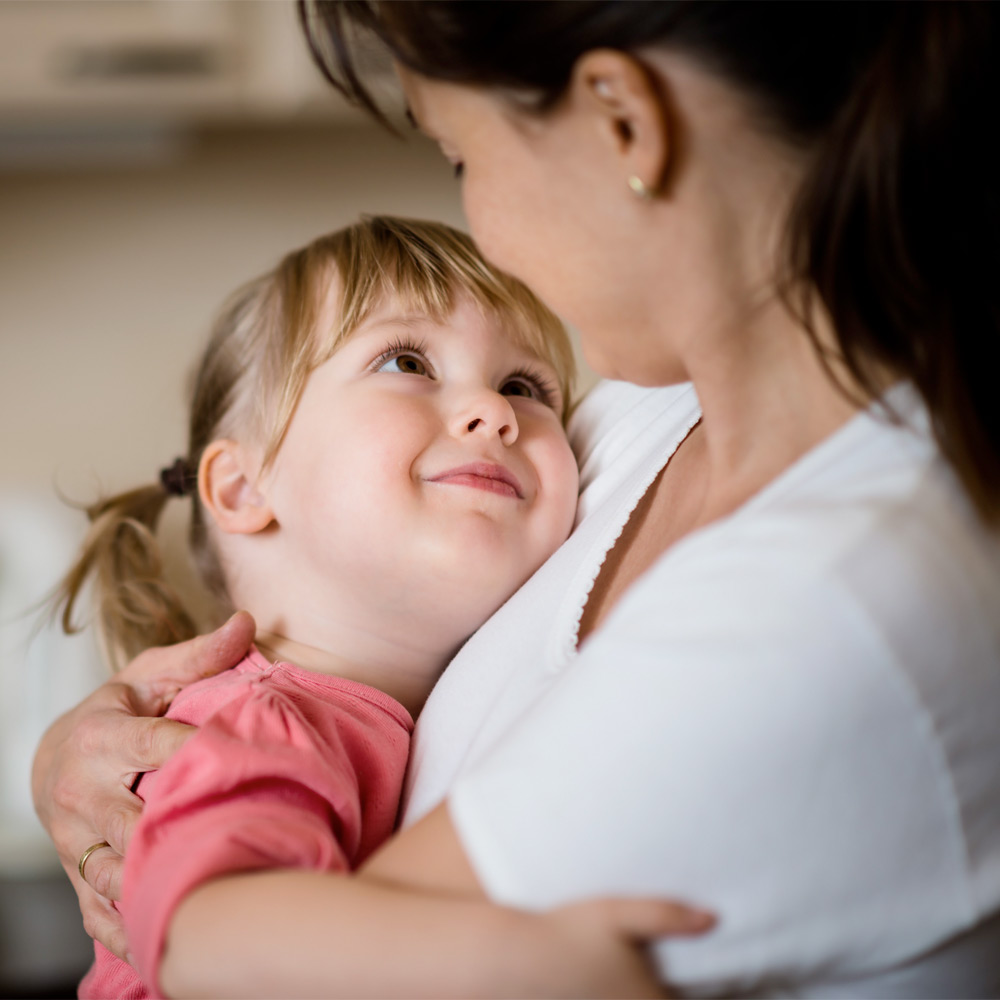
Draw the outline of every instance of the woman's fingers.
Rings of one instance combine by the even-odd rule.
[[[197,731],[196,727],[168,719],[140,717],[126,717],[120,720],[121,726],[112,732],[109,727],[107,737],[115,737],[105,752],[115,755],[123,775],[123,786],[132,788],[135,775],[147,771],[156,770],[163,766],[187,741]]]
[[[172,646],[152,648],[143,652],[118,674],[118,680],[129,687],[132,711],[136,714],[150,716],[163,714],[178,691],[190,683],[226,670],[238,663],[248,651],[255,635],[255,623],[250,613],[239,611],[214,632]]]
[[[123,858],[112,846],[103,840],[91,845],[81,853],[77,866],[77,874],[82,876],[85,882],[99,894],[109,900],[116,901],[121,898]]]
[[[104,943],[115,942],[119,924],[116,910],[98,900],[97,892],[115,900],[121,893],[121,860],[141,811],[141,801],[130,791],[138,774],[161,767],[195,731],[179,722],[157,718],[184,685],[233,666],[248,650],[256,627],[250,614],[238,613],[212,634],[173,646],[145,651],[122,672],[52,724],[38,747],[32,773],[32,789],[36,808],[77,891],[85,918],[100,931],[97,936]],[[110,845],[88,857],[84,880],[76,869],[84,851],[103,840]]]
[[[682,935],[699,935],[709,930],[717,923],[714,914],[682,903],[652,899],[610,899],[599,901],[596,905],[603,908],[602,919],[624,936],[640,942],[647,942],[660,937]]]
[[[41,747],[36,762],[36,808],[54,843],[64,867],[77,887],[83,909],[85,897],[77,869],[82,853],[93,844],[106,840],[108,848],[93,852],[85,866],[85,881],[93,890],[113,900],[121,897],[121,860],[142,810],[142,801],[130,790],[137,773],[160,768],[196,730],[173,720],[136,718],[115,706],[115,692],[98,691],[83,716],[58,721],[51,733],[56,745],[51,754]]]
[[[121,959],[127,961],[127,940],[121,915],[108,901],[85,888],[81,891],[77,886],[78,895],[84,928],[90,937],[99,942]]]
[[[78,798],[77,771],[93,773],[100,781],[99,769],[115,775],[115,783],[131,787],[135,774],[161,767],[194,732],[194,728],[179,722],[138,714],[133,705],[132,688],[113,681],[105,684],[73,711],[72,716],[58,723],[61,732],[57,735],[64,747],[75,747],[79,752],[79,768],[68,766],[66,774],[58,773],[53,776],[52,784],[59,785],[67,804]],[[63,777],[71,780],[70,787],[62,788],[69,782],[61,781]],[[117,790],[109,787],[105,791],[110,793]]]
[[[175,646],[146,651],[122,672],[52,724],[39,745],[33,765],[32,787],[36,810],[64,858],[79,846],[76,839],[60,842],[60,828],[70,837],[82,825],[123,851],[139,804],[127,808],[129,791],[138,772],[159,768],[194,731],[180,723],[153,718],[164,711],[173,697],[184,685],[232,666],[246,653],[254,633],[253,617],[240,612],[216,632]]]
[[[48,733],[36,759],[36,801],[38,813],[67,863],[66,852],[84,848],[77,838],[90,836],[89,843],[105,840],[123,854],[142,805],[130,790],[138,773],[160,768],[196,730],[192,727],[170,720],[137,717],[115,703],[117,693],[102,689],[75,711],[73,717],[57,722],[57,729]],[[52,753],[44,752],[51,734],[57,745]],[[104,688],[122,687],[111,684]]]
[[[657,899],[608,897],[569,904],[537,916],[530,947],[523,949],[528,961],[536,961],[532,949],[541,949],[537,962],[538,976],[536,994],[584,997],[663,997],[667,995],[646,946],[656,940],[667,936],[700,934],[710,929],[715,921],[709,913],[682,903]]]

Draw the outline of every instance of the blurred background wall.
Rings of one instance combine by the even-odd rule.
[[[291,0],[6,0],[0,6],[0,669],[4,686],[0,712],[0,996],[68,996],[89,954],[73,895],[31,809],[27,776],[34,747],[45,726],[105,675],[89,634],[68,640],[26,611],[55,583],[83,533],[84,517],[57,500],[57,491],[79,501],[148,481],[184,448],[185,384],[214,312],[231,289],[274,264],[284,252],[367,211],[428,217],[463,226],[458,186],[436,148],[414,133],[396,139],[345,106],[310,64]],[[185,560],[181,504],[169,514],[164,532],[172,570],[192,593],[198,590]],[[373,59],[372,71],[391,95],[389,68]]]

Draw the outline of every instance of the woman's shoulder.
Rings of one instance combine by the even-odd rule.
[[[666,441],[675,436],[685,434],[701,412],[691,383],[659,387],[642,387],[623,381],[603,380],[596,384],[578,404],[568,424],[569,438],[581,470],[581,490],[585,487],[618,456],[626,455],[633,450],[648,451],[651,439]]]
[[[870,577],[874,574],[917,576],[933,586],[940,578],[945,563],[961,564],[976,577],[972,582],[999,597],[1000,591],[992,589],[1000,570],[1000,532],[982,521],[934,440],[925,411],[909,387],[900,386],[883,402],[861,413],[807,453],[734,512],[683,539],[661,559],[666,580],[683,566],[684,575],[713,572],[720,562],[734,569],[739,563],[771,577],[820,583]],[[741,574],[725,574],[738,582]]]
[[[711,677],[737,699],[763,696],[773,708],[784,705],[794,720],[812,712],[815,730],[835,746],[866,717],[868,725],[910,729],[948,769],[960,758],[967,782],[965,801],[990,799],[988,772],[1000,767],[1000,741],[994,723],[1000,708],[1000,535],[980,520],[938,450],[919,428],[865,416],[740,510],[675,546],[623,599],[600,636],[606,656],[670,663],[663,677],[685,673]],[[977,747],[977,765],[969,767],[968,747]]]
[[[604,659],[669,663],[658,675],[666,683],[678,674],[703,672],[731,690],[800,689],[803,699],[826,690],[825,717],[835,717],[833,698],[842,696],[847,720],[861,691],[878,689],[906,719],[941,719],[941,731],[957,732],[943,717],[962,701],[962,726],[980,727],[975,703],[1000,711],[1000,535],[981,521],[919,418],[890,422],[875,412],[860,415],[741,508],[674,545],[625,595],[590,645]],[[984,732],[975,739],[1000,746],[1000,740]]]
[[[630,590],[592,642],[597,648],[642,650],[679,649],[688,657],[705,656],[720,664],[731,654],[733,669],[742,676],[747,653],[777,669],[795,669],[799,660],[844,675],[843,660],[873,674],[883,670],[935,699],[945,671],[955,683],[966,670],[990,690],[1000,712],[1000,535],[981,521],[934,442],[922,408],[910,389],[903,386],[888,398],[896,419],[890,420],[879,406],[858,415],[735,512],[676,543]],[[610,409],[657,406],[670,412],[697,404],[674,389],[672,398],[652,398],[649,391],[611,384],[600,392],[611,394]]]
[[[645,387],[622,381],[601,379],[578,402],[569,420],[568,431],[577,454],[585,459],[588,452],[608,434],[621,427],[640,428],[655,420],[677,403],[684,400],[692,400],[696,406],[693,386],[689,383],[667,386]]]

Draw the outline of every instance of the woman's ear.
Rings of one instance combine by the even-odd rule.
[[[574,96],[580,104],[594,112],[601,133],[621,162],[622,185],[629,187],[637,194],[648,197],[663,190],[672,152],[671,133],[672,125],[664,96],[653,73],[628,53],[607,49],[595,49],[587,52],[576,61],[570,86]]]
[[[274,522],[274,513],[266,498],[258,489],[256,483],[259,463],[241,444],[230,440],[217,440],[210,443],[203,451],[198,470],[198,488],[201,502],[220,530],[235,534],[252,534],[263,530]]]

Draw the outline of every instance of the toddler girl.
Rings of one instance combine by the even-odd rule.
[[[488,267],[466,236],[441,224],[377,217],[320,238],[238,292],[217,323],[196,375],[187,450],[154,484],[103,500],[88,510],[93,526],[59,596],[67,630],[84,582],[94,577],[98,629],[111,661],[119,667],[144,648],[194,636],[195,622],[162,577],[154,530],[168,497],[190,498],[191,548],[202,577],[225,609],[248,609],[258,623],[257,645],[236,668],[183,690],[167,714],[200,729],[164,769],[144,775],[136,788],[146,805],[128,851],[121,902],[133,963],[122,962],[98,944],[95,963],[80,987],[81,997],[141,997],[158,994],[158,972],[176,907],[199,885],[237,871],[290,867],[342,871],[356,868],[393,830],[413,722],[437,677],[462,642],[558,547],[572,529],[577,493],[577,467],[563,430],[572,376],[572,356],[563,327],[521,284]]]

